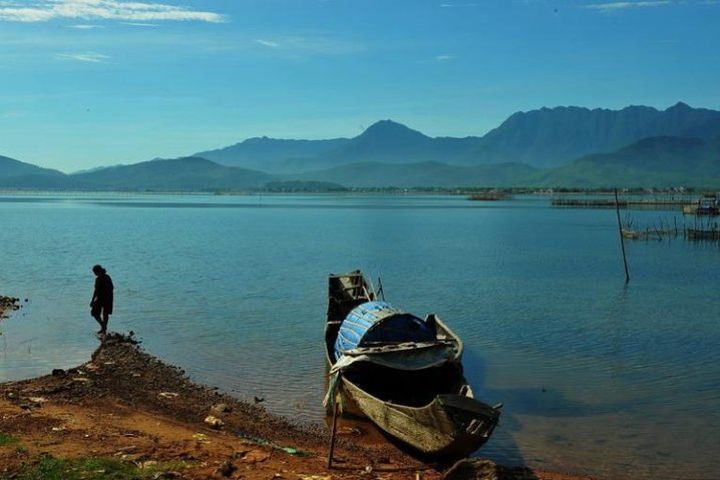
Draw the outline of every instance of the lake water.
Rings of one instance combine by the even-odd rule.
[[[98,194],[47,195],[0,196],[0,293],[30,299],[24,308],[0,326],[0,381],[26,378],[85,362],[97,344],[88,306],[94,281],[89,267],[98,262],[106,266],[116,285],[116,309],[110,329],[137,332],[148,351],[182,367],[193,377],[245,398],[262,396],[271,411],[315,421],[323,419],[324,369],[322,343],[327,274],[360,268],[373,277],[381,276],[389,302],[420,315],[436,311],[466,341],[465,370],[479,397],[489,403],[505,403],[501,426],[480,454],[503,462],[617,478],[717,479],[714,458],[720,451],[720,246],[710,243],[691,243],[681,240],[627,243],[632,282],[625,287],[614,210],[552,209],[547,197],[528,197],[506,202],[471,202],[462,197],[355,195],[278,196],[181,196]],[[637,226],[684,219],[672,212],[631,211]]]

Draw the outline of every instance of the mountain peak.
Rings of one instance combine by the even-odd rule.
[[[675,111],[684,110],[682,111],[692,110],[692,107],[691,107],[687,104],[679,100],[676,104],[671,107],[668,108],[667,111]]]
[[[359,138],[388,139],[410,138],[427,139],[428,137],[420,132],[412,129],[403,124],[388,119],[375,122],[362,133]]]

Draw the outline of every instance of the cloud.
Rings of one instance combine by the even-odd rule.
[[[258,38],[253,39],[252,42],[267,48],[266,51],[271,52],[275,55],[291,56],[295,57],[299,56],[318,55],[344,55],[358,53],[366,48],[357,42],[330,37],[322,35],[282,35],[280,36],[273,36],[273,40]]]
[[[279,43],[267,40],[259,39],[255,39],[254,42],[267,47],[276,48],[280,46],[280,44]]]
[[[675,3],[669,0],[661,0],[659,1],[632,1],[612,2],[593,4],[584,5],[583,8],[598,10],[607,12],[633,8],[642,8],[666,6]]]
[[[158,24],[149,23],[135,22],[120,22],[121,24],[126,25],[140,27],[148,27],[152,28],[153,27],[160,27],[160,25]]]
[[[87,52],[85,53],[62,53],[56,54],[56,58],[64,60],[72,60],[84,62],[97,63],[107,63],[107,60],[111,57],[99,53],[91,52]]]
[[[450,54],[441,54],[443,55],[438,55],[434,57],[435,60],[439,62],[445,62],[453,60],[457,58],[456,55]]]
[[[87,30],[104,28],[104,27],[100,25],[88,24],[77,24],[73,25],[68,25],[67,28],[70,28],[82,30]]]
[[[141,1],[113,0],[34,0],[26,3],[0,2],[0,20],[18,22],[44,22],[56,19],[117,20],[134,22],[157,21],[201,21],[215,23],[220,23],[226,20],[224,16],[213,12],[194,10],[188,7],[159,3],[153,3]]]

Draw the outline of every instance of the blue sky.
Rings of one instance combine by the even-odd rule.
[[[0,154],[64,171],[184,155],[262,135],[289,138],[324,138],[355,135],[376,120],[390,118],[432,135],[482,135],[515,111],[561,105],[618,108],[635,103],[665,108],[681,100],[693,105],[720,109],[720,1],[707,0],[614,2],[610,1],[476,0],[161,0],[0,0]]]

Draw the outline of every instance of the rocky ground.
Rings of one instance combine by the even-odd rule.
[[[385,442],[359,446],[355,440],[356,430],[341,423],[334,468],[327,469],[328,432],[324,425],[296,425],[288,420],[268,413],[259,405],[249,404],[189,381],[182,370],[168,365],[141,350],[132,337],[110,334],[87,363],[68,371],[58,370],[47,376],[25,381],[0,384],[0,480],[19,479],[114,479],[119,480],[168,478],[187,479],[206,479],[213,478],[318,480],[358,478],[367,479],[450,479],[507,479],[574,480],[570,476],[499,467],[489,462],[464,463],[446,473],[411,457]]]
[[[20,307],[20,299],[11,297],[0,296],[0,320],[5,319],[9,312],[18,310]]]

